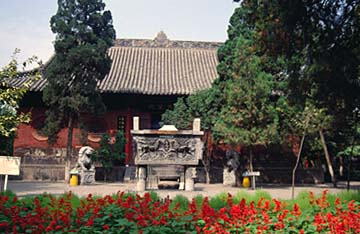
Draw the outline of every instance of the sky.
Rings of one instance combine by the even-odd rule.
[[[226,32],[230,16],[238,5],[230,0],[119,0],[104,0],[106,5],[106,9],[111,11],[117,38],[136,38],[153,39],[160,30],[164,31],[170,40],[184,40],[215,41],[222,42],[226,40],[227,36]],[[50,29],[49,23],[51,16],[55,14],[57,10],[57,0],[0,0],[0,67],[5,66],[9,62],[14,51],[17,47],[21,52],[17,57],[19,62],[23,62],[27,58],[35,55],[45,63],[53,53],[53,43],[55,36]]]

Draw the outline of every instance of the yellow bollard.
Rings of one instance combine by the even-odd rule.
[[[249,177],[245,176],[243,179],[242,185],[244,186],[242,187],[248,188],[250,185],[250,181]]]
[[[72,174],[71,177],[70,182],[70,186],[77,186],[78,184],[78,176],[76,174]]]

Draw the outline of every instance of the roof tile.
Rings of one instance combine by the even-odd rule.
[[[222,43],[210,42],[182,41],[170,41],[163,32],[160,32],[154,40],[136,39],[117,39],[108,52],[112,60],[112,65],[109,73],[99,84],[100,91],[104,93],[132,93],[154,95],[187,95],[203,89],[209,88],[217,76],[216,67],[218,63],[217,56],[217,49]],[[42,91],[46,84],[46,80],[42,79],[35,82],[31,87],[31,91]],[[12,85],[19,86],[27,80],[23,78],[20,80],[12,81]]]

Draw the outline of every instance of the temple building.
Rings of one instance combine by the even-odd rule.
[[[217,50],[221,43],[215,42],[185,41],[169,40],[162,30],[153,40],[145,39],[117,39],[108,52],[112,60],[112,65],[109,73],[99,84],[100,91],[108,112],[97,118],[90,115],[81,115],[81,121],[85,126],[86,132],[80,130],[79,123],[74,130],[73,137],[74,152],[84,145],[89,145],[95,148],[99,145],[101,134],[106,133],[114,136],[117,131],[125,131],[127,142],[125,149],[126,155],[126,164],[133,165],[133,159],[131,149],[131,137],[130,133],[133,116],[140,116],[140,129],[158,129],[160,125],[161,114],[176,101],[178,97],[189,95],[197,91],[209,88],[217,77],[216,67],[218,63],[217,56]],[[21,104],[21,111],[31,111],[32,119],[31,124],[23,124],[18,127],[17,136],[14,143],[14,156],[22,156],[22,179],[63,179],[64,171],[64,162],[66,151],[67,131],[66,127],[59,133],[57,144],[50,146],[47,142],[47,138],[39,133],[39,129],[44,125],[46,107],[42,101],[42,91],[46,85],[46,79],[40,79],[33,84]],[[14,85],[20,85],[28,79],[24,77],[14,82]],[[76,153],[74,153],[74,159],[76,159]]]

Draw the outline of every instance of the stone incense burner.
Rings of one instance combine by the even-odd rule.
[[[196,178],[196,167],[202,158],[203,150],[203,143],[201,139],[203,133],[200,129],[200,119],[195,119],[193,125],[193,130],[178,130],[172,125],[166,125],[158,130],[139,130],[139,118],[134,116],[134,129],[131,131],[133,143],[134,160],[137,167],[137,191],[143,191],[146,189],[158,189],[160,184],[164,181],[174,181],[178,183],[179,189],[184,189],[191,192],[194,188],[194,178]]]

